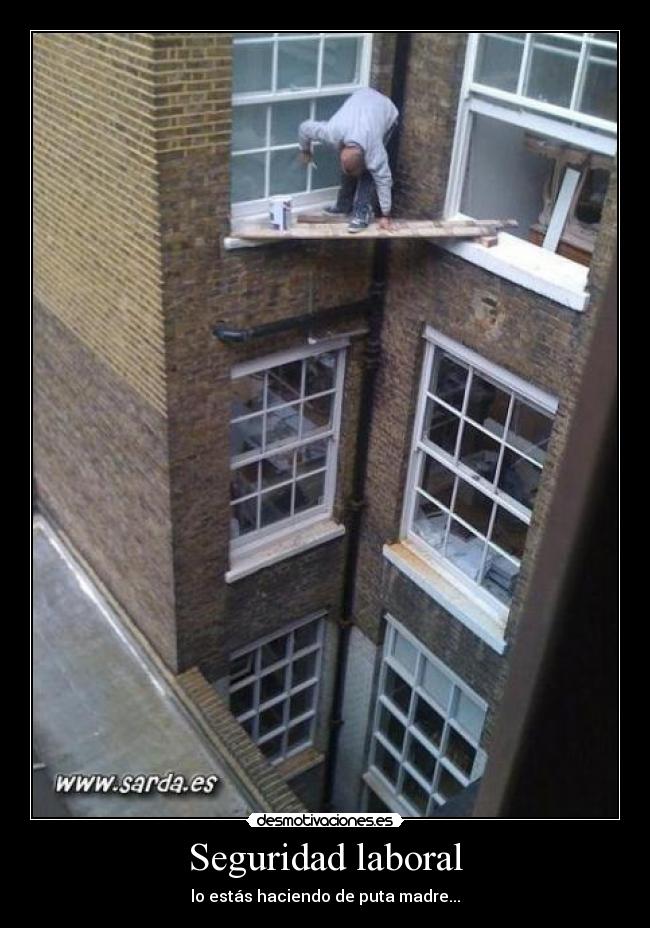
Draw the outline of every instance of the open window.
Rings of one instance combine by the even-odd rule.
[[[340,172],[336,155],[325,146],[316,146],[313,164],[306,167],[299,162],[298,127],[305,119],[328,120],[352,92],[368,84],[372,33],[284,32],[233,33],[233,117],[231,173],[232,215],[233,224],[266,215],[268,197],[278,195],[292,195],[296,209],[311,207],[331,201],[339,182]]]
[[[586,266],[590,263],[616,148],[617,122],[617,33],[568,33],[472,33],[469,39],[445,212],[448,217],[460,215],[476,218],[515,218],[519,223],[511,235]]]

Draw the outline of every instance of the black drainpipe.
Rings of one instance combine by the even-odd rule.
[[[213,330],[213,334],[224,343],[243,343],[255,339],[277,334],[295,329],[301,329],[308,333],[315,324],[319,325],[324,323],[337,321],[341,318],[346,318],[355,313],[368,312],[371,306],[371,299],[365,299],[360,301],[325,309],[243,329],[234,329],[224,323],[218,323]]]
[[[354,465],[352,497],[349,501],[348,541],[343,583],[339,639],[337,649],[333,703],[323,791],[323,807],[325,811],[331,810],[340,731],[343,724],[342,712],[350,630],[353,624],[353,606],[356,581],[362,511],[365,505],[365,489],[368,453],[375,392],[376,377],[380,361],[381,341],[389,251],[389,239],[379,239],[375,242],[370,293],[369,328],[364,355],[364,373],[361,388],[358,434]],[[410,47],[411,32],[398,32],[396,41],[391,88],[391,97],[403,118],[406,70]],[[396,166],[399,142],[399,134],[394,151],[394,163]]]

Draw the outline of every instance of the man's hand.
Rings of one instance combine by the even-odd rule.
[[[313,156],[311,151],[300,150],[299,159],[303,165],[307,165],[313,160]]]
[[[378,226],[383,230],[387,231],[391,231],[393,227],[390,216],[383,216],[378,219]]]

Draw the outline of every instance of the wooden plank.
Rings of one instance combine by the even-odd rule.
[[[355,233],[349,232],[346,222],[338,220],[330,221],[329,216],[326,222],[322,221],[298,222],[285,232],[271,228],[268,224],[251,224],[237,231],[237,236],[242,239],[259,241],[315,239],[337,239],[416,238],[445,239],[454,238],[494,238],[499,228],[516,225],[515,220],[453,220],[393,220],[390,231],[381,229],[377,223],[373,223],[365,230]]]
[[[567,167],[559,193],[550,219],[542,247],[555,253],[566,223],[571,205],[581,174],[572,168]]]

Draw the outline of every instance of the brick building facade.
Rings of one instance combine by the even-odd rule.
[[[429,814],[482,771],[507,674],[509,650],[519,623],[600,302],[616,248],[615,124],[590,103],[590,66],[608,89],[612,34],[552,34],[549,47],[524,34],[413,33],[407,49],[395,33],[218,33],[41,33],[35,35],[35,472],[39,504],[64,531],[175,674],[196,667],[224,695],[250,735],[312,808],[321,804],[333,702],[342,699],[342,721],[328,800],[341,810],[384,806],[412,814]],[[527,84],[514,80],[520,98],[554,48],[576,66],[570,98],[544,112],[539,91],[515,129],[537,139],[559,133],[564,146],[606,157],[609,181],[586,266],[526,242],[522,266],[488,247],[393,241],[387,256],[380,363],[370,423],[362,421],[367,315],[374,247],[372,242],[293,242],[243,248],[236,230],[269,194],[291,192],[305,204],[319,202],[319,172],[290,189],[295,138],[286,133],[308,106],[324,118],[329,104],[365,83],[390,94],[401,80],[403,91],[394,215],[435,219],[447,212],[466,118],[474,134],[456,185],[482,196],[481,160],[496,146],[490,125],[508,126],[516,101],[488,43],[503,43],[513,70],[528,67]],[[355,459],[360,431],[370,429],[352,609],[343,615]],[[312,324],[233,343],[214,337],[217,323],[241,332],[310,312]],[[471,390],[486,383],[490,416],[477,423]],[[505,484],[505,460],[535,486],[524,491]],[[473,577],[457,567],[471,545],[482,560]],[[438,517],[446,519],[445,548],[429,557]],[[427,402],[447,416],[437,444]],[[346,649],[343,693],[336,694],[341,638]],[[460,407],[447,391],[455,376],[465,394]],[[429,429],[424,449],[413,446],[415,427]],[[522,436],[550,424],[539,445]],[[430,395],[425,401],[422,370],[430,363]],[[329,169],[325,154],[316,155],[323,181]],[[464,430],[451,450],[448,430]],[[455,555],[448,539],[461,527]],[[438,495],[456,487],[440,510]],[[413,515],[409,499],[427,503]],[[314,63],[314,90],[304,74]]]

